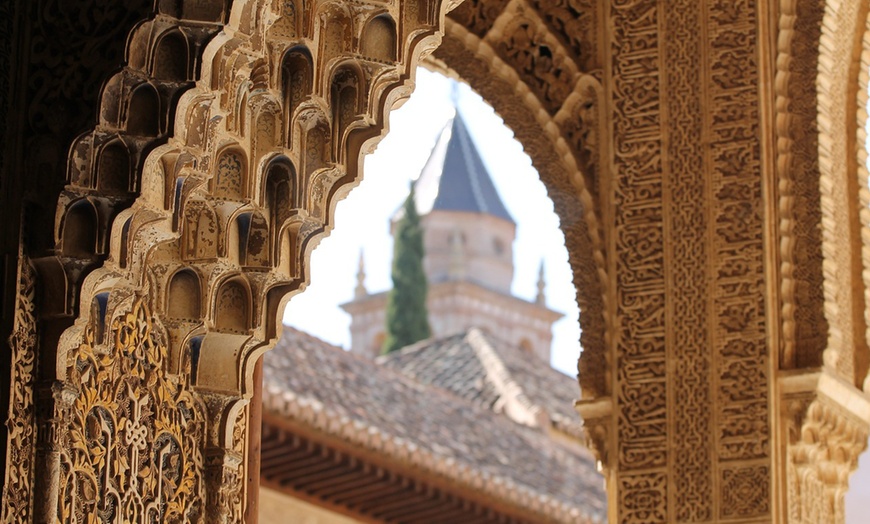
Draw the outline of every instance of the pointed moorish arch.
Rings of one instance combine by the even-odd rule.
[[[870,83],[870,5],[866,2],[848,2],[794,10],[786,15],[796,15],[791,44],[808,42],[818,67],[807,74],[782,75],[796,84],[780,96],[799,98],[801,93],[810,93],[811,110],[815,111],[814,131],[819,202],[818,218],[812,217],[821,230],[821,263],[823,267],[823,310],[828,329],[824,332],[827,336],[816,357],[816,369],[807,374],[806,387],[785,394],[782,408],[788,421],[788,484],[790,492],[813,494],[825,485],[825,496],[812,501],[808,496],[794,513],[807,521],[831,519],[831,507],[836,519],[844,519],[844,496],[859,455],[865,450],[870,429],[870,405],[866,393],[870,387],[870,241],[870,192],[867,163],[867,108]],[[800,23],[808,21],[814,32],[799,32]],[[798,220],[806,211],[795,207]],[[794,398],[801,398],[796,410]],[[792,61],[798,54],[792,49]]]
[[[503,119],[529,156],[552,200],[565,238],[581,313],[581,344],[583,348],[580,377],[584,398],[595,398],[609,393],[606,369],[607,294],[607,271],[604,252],[602,205],[593,195],[601,190],[592,186],[608,179],[607,163],[597,160],[583,165],[575,145],[567,141],[561,128],[567,113],[575,113],[574,98],[566,98],[565,106],[554,115],[547,112],[539,99],[531,95],[532,89],[520,80],[512,67],[495,55],[492,46],[451,19],[447,19],[444,39],[428,66],[465,81],[486,100]],[[599,154],[601,159],[607,159],[606,133],[599,125],[604,119],[600,116],[595,119],[594,135],[601,138]],[[579,90],[588,83],[599,84],[592,76],[578,74],[574,89]],[[603,110],[600,101],[593,97],[594,112]],[[591,176],[595,169],[600,170],[598,177]]]
[[[63,435],[53,452],[36,454],[33,442],[11,441],[10,448],[34,455],[33,469],[19,477],[40,479],[30,492],[38,519],[49,521],[65,511],[79,511],[65,494],[101,489],[96,482],[121,482],[88,455],[97,406],[79,404],[123,383],[124,407],[149,402],[130,378],[136,373],[176,401],[163,416],[190,424],[171,438],[178,456],[191,456],[190,497],[173,501],[179,508],[203,507],[205,521],[237,521],[245,503],[215,504],[242,492],[248,406],[256,392],[255,363],[280,333],[279,309],[308,280],[310,251],[333,226],[335,204],[359,181],[362,157],[387,130],[389,110],[410,93],[416,66],[429,54],[431,66],[468,81],[504,118],[538,168],[563,224],[582,313],[584,355],[579,363],[584,394],[589,436],[610,478],[614,520],[756,517],[763,519],[787,512],[810,522],[836,514],[855,458],[865,444],[870,410],[866,395],[868,319],[870,200],[863,148],[869,45],[867,31],[868,2],[780,2],[779,20],[769,20],[753,2],[700,4],[689,0],[671,11],[657,2],[525,2],[493,0],[389,2],[374,9],[338,0],[313,6],[262,0],[160,2],[161,22],[188,30],[213,24],[196,45],[180,28],[161,29],[159,38],[131,38],[130,68],[161,90],[189,81],[201,66],[200,81],[176,101],[174,136],[147,156],[140,177],[119,150],[100,147],[131,139],[109,122],[86,135],[70,153],[70,168],[92,172],[71,181],[59,204],[58,227],[73,201],[100,202],[100,210],[76,208],[72,220],[100,230],[93,239],[122,236],[128,222],[137,240],[101,242],[112,249],[104,266],[84,275],[102,254],[90,236],[57,235],[56,251],[33,264],[67,286],[79,318],[59,335],[57,347],[32,347],[41,360],[40,408],[26,434]],[[259,154],[283,149],[299,174],[295,213],[278,233],[293,261],[284,270],[276,259],[256,261],[257,271],[247,271],[223,249],[189,261],[181,214],[192,204],[222,207],[224,216],[265,206],[250,177],[262,177]],[[247,295],[243,315],[209,316],[218,326],[174,326],[163,312],[170,271],[189,263],[202,273],[201,317],[217,305]],[[336,68],[349,61],[359,65],[365,93],[355,121],[346,126],[329,97]],[[261,133],[283,143],[261,150],[250,143],[251,99],[274,90],[274,122],[287,133]],[[757,285],[739,291],[757,302],[701,312],[684,304],[718,307],[703,291],[720,297],[737,289],[728,278],[748,268]],[[674,326],[683,315],[700,315],[715,334],[697,339],[702,351],[684,354]],[[665,266],[675,244],[687,239],[702,288],[693,289]],[[185,329],[191,355],[169,365],[170,329]],[[751,383],[761,398],[746,425],[736,384]],[[619,184],[648,206],[629,217],[613,196]],[[734,264],[705,265],[704,256],[727,258],[714,242],[750,253]],[[141,354],[109,370],[96,337],[119,346],[107,355]],[[729,441],[717,448],[694,445],[693,419],[707,424],[699,434]],[[368,59],[368,40],[390,40],[396,31],[396,48]],[[707,101],[712,90],[724,101],[722,114],[686,108]],[[10,403],[34,413],[32,381]],[[625,235],[629,220],[654,223],[647,238]],[[649,325],[659,329],[636,348],[625,345]],[[746,319],[761,327],[750,344],[741,344]],[[295,63],[283,60],[305,38],[310,48]],[[728,245],[735,226],[750,239],[742,246]],[[656,192],[693,189],[702,174],[704,195]],[[668,361],[630,361],[627,349]],[[691,413],[674,401],[681,390],[700,394],[686,396]],[[202,221],[209,241],[227,233]],[[723,124],[725,139],[713,144],[713,124]],[[771,499],[771,485],[787,500],[787,509]],[[831,487],[829,496],[810,501],[806,494]],[[659,232],[688,225],[696,227],[664,238]],[[698,142],[709,148],[694,171]],[[231,143],[243,160],[220,156]],[[626,277],[643,280],[628,297]],[[732,185],[715,178],[725,173],[743,179]],[[682,221],[707,205],[710,216]],[[143,182],[130,219],[128,195],[138,191]],[[156,130],[150,122],[132,130],[146,135]],[[282,80],[290,69],[304,72],[298,80]],[[715,387],[688,381],[716,376]],[[653,179],[648,188],[624,173]],[[81,477],[67,464],[88,464]],[[687,478],[693,493],[675,493]],[[704,28],[692,35],[678,32],[687,26]],[[106,298],[105,307],[90,308],[96,297]],[[137,142],[154,144],[158,137],[140,136]],[[724,346],[726,330],[739,343]],[[701,142],[686,129],[706,131]],[[128,109],[134,99],[113,101]],[[786,469],[789,483],[776,479]]]
[[[172,230],[179,238],[180,252],[174,266],[183,260],[207,270],[216,256],[219,264],[249,266],[278,265],[286,275],[248,281],[241,275],[222,278],[213,273],[200,283],[189,270],[177,270],[168,282],[169,290],[156,295],[170,297],[184,287],[202,289],[202,314],[210,310],[215,333],[196,336],[196,384],[220,384],[202,373],[241,365],[267,348],[266,342],[280,333],[280,320],[269,321],[309,277],[308,260],[317,238],[329,230],[336,202],[359,180],[362,154],[385,132],[388,111],[411,91],[401,85],[412,76],[421,48],[435,48],[432,30],[413,30],[412,49],[400,43],[390,44],[381,57],[372,47],[396,39],[397,14],[389,10],[374,15],[358,28],[342,3],[324,4],[305,24],[320,24],[324,37],[316,48],[316,56],[298,44],[279,47],[275,57],[280,63],[269,78],[259,76],[260,60],[238,51],[246,45],[243,38],[216,37],[204,52],[202,74],[226,108],[216,114],[205,96],[210,87],[199,87],[183,96],[175,113],[177,137],[182,148],[162,147],[151,156],[162,156],[162,177],[175,177],[177,183],[162,182],[160,188],[173,188],[173,196],[156,199],[143,194],[144,201],[164,200],[163,212],[172,212]],[[590,115],[600,111],[599,89],[582,89],[598,82],[567,64],[569,53],[560,47],[557,36],[547,36],[549,59],[556,55],[561,60],[559,79],[568,79],[560,91],[523,83],[528,73],[494,55],[500,44],[484,41],[451,20],[434,68],[444,67],[473,85],[495,108],[525,146],[553,199],[569,244],[583,317],[584,345],[587,349],[587,394],[593,397],[606,391],[604,344],[605,337],[605,271],[598,203],[586,187],[607,178],[604,166],[574,151],[578,138],[559,129],[573,117],[580,94]],[[278,82],[274,87],[285,92],[279,108],[291,153],[286,160],[293,195],[284,202],[256,194],[272,180],[259,180],[272,172],[272,163],[262,161],[260,153],[275,154],[264,144],[254,146],[243,122],[253,122],[249,94],[261,81]],[[191,58],[183,52],[164,65],[154,61],[171,46],[181,47],[182,32],[166,30],[149,44],[153,47],[145,66],[162,81],[180,82]],[[408,54],[411,59],[403,74],[388,73],[380,63],[362,65],[353,53],[384,61]],[[197,309],[196,304],[167,304],[167,317],[190,322]],[[242,369],[228,376],[243,398],[251,395],[249,373]],[[251,258],[249,233],[255,230],[266,241],[269,252]],[[404,23],[430,25],[434,13],[426,3]],[[600,140],[604,133],[597,127],[604,119],[595,115],[583,131]],[[238,13],[254,16],[253,7],[241,2],[233,8],[230,26]],[[301,208],[293,214],[272,208],[279,204]],[[252,200],[267,212],[265,216],[243,203]],[[271,7],[264,7],[255,17],[271,17]],[[237,251],[244,260],[225,257]],[[245,31],[257,31],[248,20]],[[206,252],[208,246],[217,246],[217,252]]]

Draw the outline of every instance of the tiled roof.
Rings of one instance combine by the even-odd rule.
[[[424,383],[433,385],[448,390],[464,399],[472,401],[487,409],[497,409],[496,403],[499,398],[499,393],[490,381],[486,380],[486,371],[463,334],[434,340],[430,339],[378,358],[379,363],[398,370]]]
[[[533,508],[558,522],[602,522],[605,517],[605,499],[602,477],[597,473],[592,455],[555,443],[542,431],[520,425],[483,407],[492,394],[484,385],[470,402],[443,389],[419,382],[397,371],[331,345],[292,328],[284,328],[284,335],[274,350],[266,355],[264,370],[264,407],[267,411],[290,418],[348,441],[453,480],[503,500]]]
[[[554,426],[579,438],[583,436],[581,418],[572,408],[580,393],[577,380],[560,373],[536,357],[486,331],[472,329],[464,333],[436,340],[427,340],[379,358],[381,364],[400,370],[422,382],[446,389],[466,399],[475,401],[485,407],[497,407],[510,396],[524,404],[529,411],[544,411]]]
[[[423,216],[432,210],[465,211],[492,215],[513,222],[499,195],[472,139],[461,117],[457,111],[450,129],[445,128],[437,142],[415,185],[417,211]]]

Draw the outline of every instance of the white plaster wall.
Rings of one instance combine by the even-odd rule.
[[[358,524],[360,521],[289,496],[277,491],[261,487],[259,495],[259,524]]]

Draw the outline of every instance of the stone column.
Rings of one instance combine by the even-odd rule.
[[[240,467],[243,461],[243,457],[232,451],[212,448],[206,452],[206,522],[218,524],[234,524],[241,521],[240,509],[243,505],[241,498],[244,496],[243,483],[239,475]]]
[[[63,450],[63,434],[66,430],[68,412],[78,393],[70,386],[58,381],[40,384],[37,388],[37,433],[35,471],[36,484],[34,506],[34,522],[38,524],[54,524],[58,517],[57,510],[60,494],[61,455]]]

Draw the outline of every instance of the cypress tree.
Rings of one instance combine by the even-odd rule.
[[[404,204],[404,213],[396,226],[392,272],[393,287],[389,293],[386,314],[386,329],[387,335],[382,350],[384,354],[391,352],[431,336],[426,306],[427,282],[423,266],[424,253],[422,231],[414,197],[414,187],[412,183],[410,193]]]

